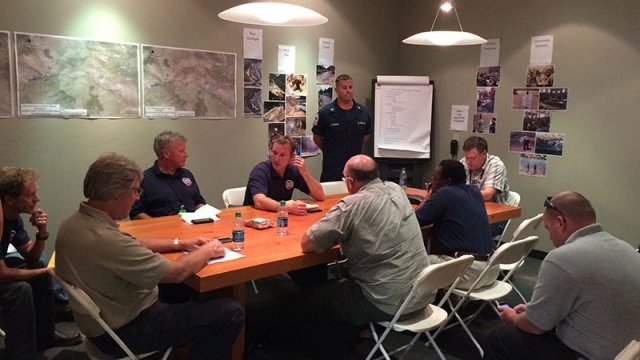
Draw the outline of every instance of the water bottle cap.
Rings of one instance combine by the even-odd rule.
[[[241,212],[240,211],[236,211],[238,212],[235,212],[235,217],[240,217],[241,216]]]
[[[286,200],[281,200],[280,202],[280,206],[284,206],[286,202],[284,201]]]

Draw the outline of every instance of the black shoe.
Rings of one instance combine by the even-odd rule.
[[[62,304],[56,304],[54,316],[54,320],[56,323],[59,322],[74,322],[72,311],[68,303],[64,304],[60,303]]]
[[[65,347],[77,345],[82,342],[82,336],[79,332],[69,333],[65,333],[55,330],[53,339],[51,343],[51,347]]]

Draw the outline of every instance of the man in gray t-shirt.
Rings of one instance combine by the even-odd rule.
[[[484,359],[572,359],[582,356],[591,360],[612,359],[623,349],[630,340],[640,338],[640,309],[637,305],[637,296],[634,290],[640,288],[640,258],[631,245],[605,232],[600,224],[596,223],[596,215],[589,201],[583,195],[573,192],[564,192],[546,199],[544,206],[544,224],[550,239],[557,248],[549,252],[541,265],[531,301],[511,308],[507,306],[500,307],[500,318],[506,325],[494,329],[489,335]]]
[[[343,253],[348,259],[347,265],[349,274],[348,279],[341,279],[327,283],[315,291],[307,302],[314,315],[311,320],[318,323],[309,326],[328,330],[324,339],[333,338],[328,342],[333,345],[345,339],[337,329],[342,329],[364,325],[371,321],[381,321],[390,320],[410,290],[414,280],[429,264],[419,225],[404,191],[397,184],[380,181],[376,163],[369,156],[357,155],[348,160],[343,170],[343,177],[350,195],[342,199],[319,221],[310,227],[302,237],[302,248],[305,253],[322,253],[339,242]],[[408,306],[407,313],[423,309],[434,297],[427,296]]]

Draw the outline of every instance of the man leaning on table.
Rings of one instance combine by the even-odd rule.
[[[312,175],[305,165],[304,159],[295,153],[295,146],[293,140],[288,136],[281,135],[271,139],[269,147],[270,151],[270,156],[269,160],[258,163],[250,173],[244,200],[244,205],[252,205],[259,210],[278,211],[280,200],[286,200],[286,206],[290,214],[297,215],[307,215],[306,203],[298,200],[291,200],[294,188],[308,194],[316,200],[324,200],[325,196],[321,184]]]
[[[391,320],[396,310],[410,290],[413,281],[429,264],[419,225],[403,189],[395,183],[380,181],[376,162],[366,155],[357,155],[348,160],[343,170],[344,180],[350,195],[342,199],[325,214],[323,218],[310,227],[301,240],[302,250],[306,253],[322,253],[338,242],[348,260],[347,265],[350,277],[328,282],[312,293],[308,300],[308,307],[312,323],[306,326],[319,331],[327,341],[327,348],[339,352],[357,339],[358,327],[373,321]],[[407,308],[407,313],[423,309],[432,299],[427,296],[420,301],[412,304]],[[338,358],[336,353],[332,358]]]
[[[632,340],[640,338],[640,311],[637,292],[640,287],[640,258],[631,245],[605,232],[600,224],[596,222],[596,214],[590,202],[581,194],[574,192],[564,192],[545,200],[543,220],[551,241],[556,248],[550,251],[541,264],[531,301],[511,308],[507,306],[499,307],[501,320],[506,324],[492,330],[488,337],[484,359],[518,360],[523,359],[575,359],[580,356],[592,360],[611,360]]]
[[[130,219],[140,219],[177,214],[181,211],[193,212],[198,208],[206,204],[205,200],[202,196],[198,185],[192,172],[184,167],[187,159],[186,138],[177,132],[169,131],[163,131],[155,137],[153,147],[157,159],[152,167],[145,170],[141,186],[143,191],[130,211]]]
[[[457,160],[442,160],[435,170],[431,182],[427,189],[429,193],[425,200],[415,211],[418,221],[421,226],[433,224],[432,239],[429,257],[431,263],[441,263],[462,255],[470,254],[476,259],[458,284],[459,288],[468,289],[487,266],[489,257],[493,250],[493,241],[491,237],[490,228],[485,205],[481,193],[477,187],[465,183],[465,167]],[[499,267],[490,270],[478,287],[490,285],[497,279],[499,272]]]
[[[505,165],[499,157],[494,155],[488,154],[488,143],[484,138],[476,136],[471,136],[465,140],[463,147],[464,157],[460,161],[464,166],[467,171],[467,183],[475,186],[479,188],[484,201],[491,201],[502,204],[507,204],[509,197],[509,186],[507,180],[507,171]],[[491,224],[491,233],[493,237],[502,234],[505,228],[507,221],[503,221],[497,223]]]
[[[192,245],[190,252],[170,261],[157,252],[165,250],[173,245],[167,240],[146,241],[145,247],[135,238],[119,230],[116,220],[125,218],[141,192],[142,171],[136,163],[123,156],[111,153],[101,156],[89,167],[84,180],[84,194],[88,201],[80,203],[79,209],[65,220],[60,227],[56,244],[56,273],[67,281],[85,291],[96,302],[104,319],[134,352],[143,353],[183,344],[194,343],[188,359],[225,359],[228,355],[232,344],[243,325],[244,315],[240,305],[229,299],[217,299],[199,303],[165,304],[158,300],[158,283],[179,283],[202,268],[210,258],[223,256],[225,251],[221,244],[215,240]],[[122,350],[98,324],[88,316],[74,311],[74,317],[79,328],[100,350],[114,357],[124,356]]]

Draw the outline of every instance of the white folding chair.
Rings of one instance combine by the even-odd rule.
[[[387,322],[379,322],[385,329],[382,335],[378,336],[373,321],[369,324],[376,343],[366,359],[370,360],[379,348],[384,358],[390,360],[389,355],[404,350],[401,357],[405,355],[417,341],[422,333],[426,335],[432,345],[442,360],[446,359],[440,349],[431,336],[429,332],[446,323],[451,316],[441,307],[449,297],[460,278],[473,262],[473,258],[470,254],[441,263],[432,265],[424,269],[413,283],[411,291],[403,302],[391,321]],[[438,305],[428,304],[423,311],[408,319],[399,320],[408,304],[412,303],[414,299],[433,295],[438,289],[450,287]],[[404,331],[410,331],[416,334],[410,343],[388,353],[382,344],[391,330],[399,332]]]
[[[241,187],[237,188],[233,188],[224,190],[222,194],[223,201],[226,208],[237,206],[242,206],[244,202],[245,193],[246,191],[246,187]]]
[[[339,194],[343,194],[348,192],[346,185],[344,181],[333,181],[331,182],[324,182],[320,183],[323,189],[324,194],[327,195]]]
[[[542,222],[543,218],[543,214],[541,213],[532,218],[523,220],[522,222],[514,232],[511,241],[519,240],[533,235],[536,230]],[[525,262],[509,264],[500,264],[500,270],[503,275],[505,275],[516,267],[520,267]],[[516,293],[522,300],[525,304],[528,301],[519,289],[516,287],[511,279],[508,279],[509,284],[513,285],[513,289]]]
[[[69,283],[57,275],[54,269],[49,269],[50,274],[65,290],[69,298],[69,303],[74,312],[85,315],[88,315],[99,324],[120,347],[127,355],[119,360],[129,359],[134,360],[145,358],[160,351],[155,351],[142,354],[134,354],[122,340],[100,316],[100,309],[84,290]],[[113,359],[113,358],[103,353],[85,337],[84,343],[88,356],[92,359],[102,360]],[[170,355],[172,348],[167,348],[161,360],[166,360]]]
[[[536,236],[531,236],[524,239],[511,242],[501,245],[490,258],[487,266],[468,290],[458,289],[454,289],[453,293],[461,299],[454,305],[450,297],[447,301],[457,322],[440,328],[433,336],[434,339],[444,329],[460,324],[483,357],[484,351],[470,331],[467,325],[475,319],[484,307],[488,304],[496,305],[491,307],[496,314],[500,314],[496,307],[499,305],[498,300],[509,294],[513,287],[507,282],[517,267],[515,267],[506,275],[502,281],[497,280],[491,285],[480,288],[476,288],[477,286],[489,272],[492,267],[500,264],[521,263],[535,246],[539,238]],[[483,301],[483,304],[471,315],[464,319],[462,319],[458,312],[468,301]]]
[[[623,349],[617,355],[614,360],[636,360],[640,359],[640,341],[636,340],[631,340],[629,344]]]
[[[514,191],[510,191],[507,199],[506,204],[512,206],[519,206],[521,199],[521,198],[520,194]],[[512,219],[508,219],[502,234],[494,236],[494,238],[493,238],[496,243],[496,247],[499,246],[502,241],[508,229]]]

